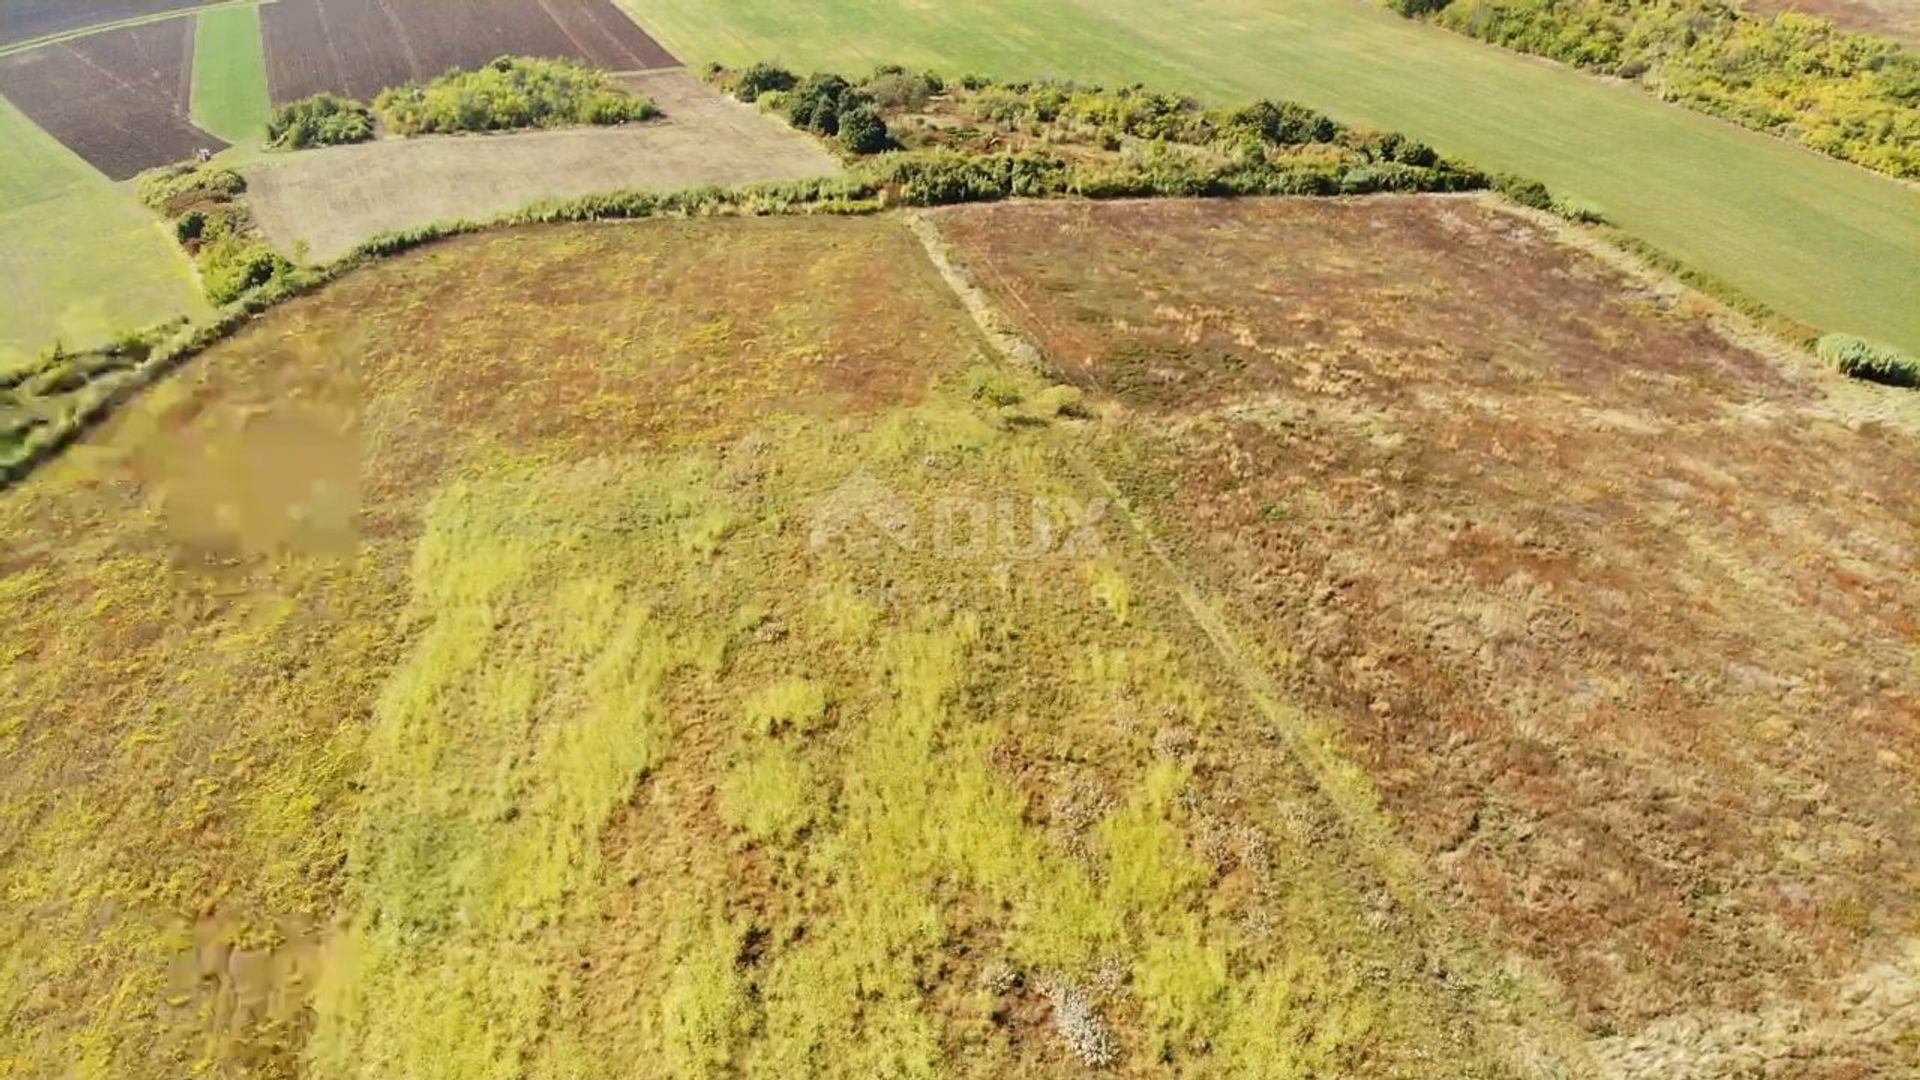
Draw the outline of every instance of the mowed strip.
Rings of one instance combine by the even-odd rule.
[[[809,139],[749,107],[727,99],[682,72],[660,72],[626,78],[629,85],[661,105],[666,119],[639,125],[497,135],[390,140],[277,155],[247,169],[249,201],[257,221],[282,253],[312,261],[329,261],[378,234],[446,220],[488,218],[546,198],[564,198],[625,189],[666,190],[825,176],[838,171],[838,163]]]
[[[1138,81],[1228,104],[1261,95],[1294,99],[1350,122],[1401,131],[1482,166],[1535,177],[1562,193],[1596,203],[1623,229],[1789,315],[1825,329],[1851,330],[1920,350],[1920,186],[1903,184],[1568,69],[1418,24],[1361,0],[1216,0],[1203,5],[1170,5],[1137,0],[982,0],[962,6],[887,0],[833,0],[801,6],[781,0],[621,0],[635,16],[688,63],[778,60],[796,68],[863,72],[889,61],[1008,78],[1058,77],[1123,85]]]
[[[195,17],[191,114],[194,124],[232,143],[263,136],[270,111],[259,9],[250,5],[209,10]]]
[[[673,56],[606,0],[479,0],[461,5],[457,13],[429,0],[282,0],[265,8],[263,19],[272,98],[277,104],[325,91],[369,99],[386,87],[427,79],[453,68],[471,68],[505,54],[578,59],[613,71],[637,71],[678,66]]]
[[[145,169],[191,157],[198,149],[223,149],[227,143],[196,127],[188,120],[192,27],[187,19],[173,19],[61,42],[0,58],[0,93],[50,133],[111,179],[127,179]]]

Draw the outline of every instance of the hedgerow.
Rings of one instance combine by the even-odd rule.
[[[1765,17],[1719,0],[1387,0],[1390,6],[1409,16],[1428,15],[1439,24],[1496,44],[1636,81],[1661,97],[1895,176],[1920,177],[1920,55],[1879,36],[1843,31],[1825,19],[1792,11]]]
[[[1890,346],[1848,335],[1835,333],[1822,336],[1816,344],[1816,353],[1846,376],[1891,386],[1912,388],[1920,386],[1920,360]]]
[[[576,61],[504,56],[476,70],[451,72],[425,83],[384,89],[374,102],[373,111],[385,129],[401,135],[484,131],[579,125],[611,125],[650,119],[660,114],[653,102],[625,91],[604,72]]]

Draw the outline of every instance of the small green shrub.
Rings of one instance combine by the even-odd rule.
[[[1493,189],[1520,205],[1542,210],[1551,210],[1554,204],[1552,194],[1545,185],[1539,181],[1504,173],[1491,177]]]
[[[1891,386],[1909,388],[1920,387],[1920,360],[1893,347],[1844,334],[1835,333],[1822,336],[1816,344],[1816,353],[1846,376]]]
[[[791,91],[800,81],[793,73],[771,64],[760,63],[747,68],[739,77],[733,88],[734,95],[738,100],[749,103],[755,102],[763,95],[771,91]]]
[[[322,93],[287,104],[276,111],[268,124],[269,145],[289,149],[363,142],[373,137],[373,114],[363,103],[328,93]]]
[[[892,140],[887,126],[871,106],[857,105],[847,109],[839,114],[838,125],[841,144],[850,152],[864,155],[877,153],[892,146]]]

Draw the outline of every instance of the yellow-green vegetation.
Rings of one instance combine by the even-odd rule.
[[[424,84],[395,87],[382,91],[372,105],[384,128],[401,135],[498,130],[583,124],[610,125],[653,118],[660,112],[653,103],[624,89],[604,72],[577,61],[505,56],[475,70],[449,72]]]
[[[233,144],[264,138],[271,110],[259,8],[255,5],[211,8],[196,15],[191,94],[191,116],[197,126]]]
[[[990,352],[897,219],[695,221],[531,229],[455,240],[357,272],[223,343],[122,418],[108,437],[9,492],[0,578],[0,807],[15,842],[0,850],[0,1064],[20,1075],[175,1075],[226,1068],[266,1076],[432,1078],[635,1076],[1047,1076],[1109,1060],[1133,1076],[1500,1075],[1502,1001],[1454,952],[1423,939],[1342,822],[1190,619],[1156,558],[1102,509],[1079,464],[1080,422],[1035,409],[1015,417],[976,394]],[[1033,374],[1002,369],[994,381],[1020,403],[1061,398]]]
[[[1880,36],[1842,31],[1827,19],[1792,11],[1766,17],[1714,0],[1674,3],[1643,0],[1583,0],[1573,3],[1519,0],[1389,0],[1394,7],[1410,15],[1437,10],[1435,20],[1449,28],[1498,44],[1641,82],[1662,97],[1762,131],[1781,134],[1828,154],[1900,177],[1920,177],[1920,55]]]
[[[1920,190],[1659,100],[1639,90],[1518,55],[1352,0],[1218,0],[1197,6],[1121,0],[1096,5],[1045,0],[984,0],[963,6],[836,0],[799,7],[779,0],[622,0],[646,27],[689,64],[776,61],[793,70],[859,72],[895,62],[957,78],[971,71],[1004,79],[1066,78],[1115,87],[1137,83],[1223,105],[1267,97],[1297,101],[1349,124],[1397,131],[1480,167],[1538,179],[1558,195],[1590,205],[1622,229],[1803,324],[1878,338],[1911,351],[1920,349],[1920,310],[1909,285],[1920,256]]]

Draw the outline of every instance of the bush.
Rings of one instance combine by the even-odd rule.
[[[893,145],[891,134],[878,112],[874,98],[839,75],[815,74],[802,81],[780,98],[779,102],[793,126],[826,137],[838,137],[847,149],[858,154],[874,154]]]
[[[1553,206],[1553,197],[1545,185],[1538,181],[1501,172],[1491,178],[1493,189],[1520,205],[1542,210],[1551,210]]]
[[[759,63],[748,68],[740,76],[734,88],[734,94],[738,100],[749,103],[757,101],[760,96],[770,91],[787,91],[792,89],[800,82],[793,73],[771,64]]]
[[[371,139],[373,134],[373,115],[364,104],[329,93],[321,93],[289,104],[276,111],[268,124],[269,143],[274,146],[291,149],[362,142]]]
[[[610,125],[649,119],[659,114],[652,102],[624,91],[604,73],[575,61],[503,56],[474,71],[453,71],[425,84],[391,88],[380,93],[373,110],[385,127],[402,135],[500,130],[580,124]]]
[[[136,185],[138,198],[149,208],[166,215],[178,213],[182,207],[199,204],[228,202],[246,190],[246,182],[240,174],[227,167],[196,163],[181,163],[147,171],[139,176]]]
[[[842,144],[849,151],[858,154],[873,154],[889,148],[892,142],[887,126],[872,107],[864,105],[856,105],[840,113],[838,119],[839,137]]]
[[[943,85],[936,77],[920,75],[900,68],[883,68],[868,79],[862,88],[881,109],[900,111],[918,111],[925,108],[931,98],[943,90]]]
[[[292,269],[291,264],[271,250],[263,240],[228,236],[203,249],[200,264],[208,296],[215,304],[226,304],[239,299],[250,291],[267,284],[277,276]]]
[[[1920,360],[1889,346],[1848,335],[1835,333],[1822,336],[1816,344],[1816,353],[1846,376],[1891,386],[1911,388],[1920,387]]]

